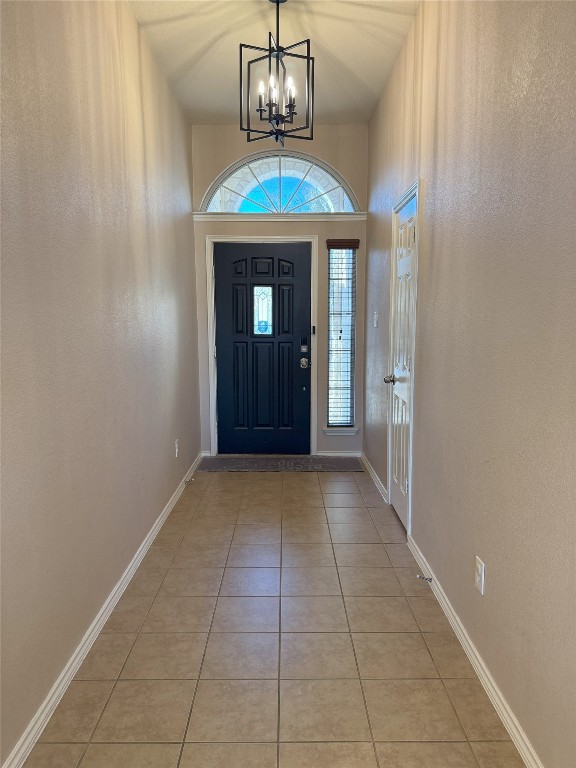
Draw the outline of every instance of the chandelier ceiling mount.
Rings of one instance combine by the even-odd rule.
[[[272,137],[283,146],[286,138],[313,140],[314,72],[314,59],[310,53],[310,39],[286,46],[280,45],[280,5],[288,0],[268,0],[276,6],[276,34],[269,33],[268,49],[240,43],[240,130],[247,133],[247,141],[250,142]]]

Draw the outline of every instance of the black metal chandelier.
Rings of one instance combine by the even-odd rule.
[[[288,0],[270,0],[276,7],[276,37],[269,33],[268,49],[240,43],[240,130],[247,133],[248,142],[272,137],[283,146],[286,138],[313,140],[314,72],[314,59],[310,54],[310,39],[284,47],[280,43],[280,4]],[[250,59],[252,50],[263,54]]]

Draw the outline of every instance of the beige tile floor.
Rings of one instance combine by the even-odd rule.
[[[366,473],[196,473],[169,517],[62,700],[25,765],[31,768],[357,768],[519,768],[523,765],[427,584],[417,579],[418,568],[407,547],[404,531],[392,508],[384,505]]]

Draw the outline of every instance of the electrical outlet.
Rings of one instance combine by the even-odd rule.
[[[177,459],[179,452],[179,441],[177,438],[175,441],[175,455]]]
[[[373,327],[376,328],[378,327],[378,312],[376,311],[374,312]]]
[[[475,586],[482,596],[485,594],[485,563],[476,555],[475,562]]]

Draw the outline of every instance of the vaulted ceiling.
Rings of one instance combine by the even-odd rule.
[[[365,123],[371,115],[420,3],[414,0],[289,0],[280,6],[281,42],[286,45],[310,37],[315,63],[316,102],[315,106],[316,122],[327,124]],[[239,46],[241,42],[265,47],[275,24],[275,6],[268,0],[132,0],[132,7],[179,99],[194,123],[232,123],[238,121]]]

